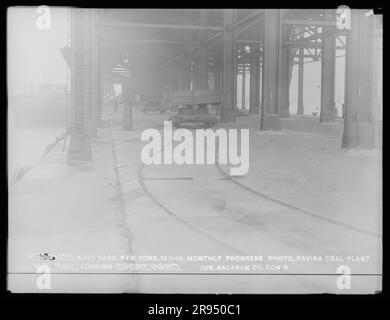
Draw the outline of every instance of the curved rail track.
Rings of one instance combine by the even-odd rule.
[[[242,189],[242,190],[262,199],[268,201],[275,203],[287,209],[292,210],[308,217],[341,227],[345,229],[372,237],[381,237],[381,235],[335,220],[331,219],[298,207],[266,195],[243,184],[233,177],[229,176],[221,167],[217,162],[215,165],[219,172],[225,177],[224,181],[229,181]],[[137,177],[140,185],[145,193],[155,204],[172,217],[188,227],[192,230],[228,249],[242,255],[245,255],[245,253],[233,247],[192,223],[187,219],[174,212],[174,210],[168,207],[159,200],[158,198],[144,182],[143,172],[147,165],[143,164],[138,168]],[[161,152],[166,148],[167,144],[162,147]]]

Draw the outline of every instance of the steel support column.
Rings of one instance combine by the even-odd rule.
[[[97,137],[97,128],[99,116],[98,115],[99,111],[98,104],[98,90],[99,86],[98,71],[98,47],[98,39],[96,23],[96,9],[91,9],[89,13],[89,22],[91,30],[90,37],[87,41],[90,53],[91,53],[90,59],[87,59],[87,69],[88,74],[91,78],[87,85],[89,94],[87,95],[88,99],[88,113],[87,132],[90,137]]]
[[[209,67],[208,50],[207,45],[202,45],[200,49],[198,51],[198,62],[199,82],[199,89],[208,89],[209,87],[208,81],[209,77],[208,72],[209,74]]]
[[[280,55],[281,55],[280,59],[279,90],[279,105],[280,117],[285,118],[289,117],[290,113],[289,112],[289,96],[290,78],[291,56],[291,47],[288,45],[282,45],[281,51]],[[290,27],[287,25],[282,25],[282,40],[289,40],[290,36]]]
[[[263,50],[261,45],[259,48],[260,49],[259,56],[260,59],[259,64],[259,84],[258,88],[259,92],[259,113],[262,108],[262,76],[263,72],[262,61],[262,54]]]
[[[281,124],[278,106],[279,78],[279,63],[281,42],[280,35],[280,9],[265,9],[264,20],[263,37],[264,41],[263,45],[262,66],[262,100],[261,117],[260,130],[281,130]]]
[[[97,81],[97,105],[98,103],[97,109],[98,107],[97,116],[97,126],[100,127],[101,123],[102,114],[104,105],[104,90],[105,82],[103,68],[100,50],[99,48],[98,57],[98,62],[97,69],[98,67],[97,76],[98,80]]]
[[[304,114],[303,92],[304,80],[304,48],[300,48],[299,51],[299,63],[298,68],[299,66],[298,75],[298,107],[297,114]]]
[[[171,69],[169,65],[167,65],[163,67],[163,85],[166,91],[167,90],[173,90],[172,86],[172,82]]]
[[[347,31],[346,48],[345,93],[344,126],[342,144],[342,148],[372,148],[374,144],[372,109],[372,96],[373,92],[372,87],[373,82],[374,64],[379,62],[373,61],[374,43],[373,17],[365,17],[365,10],[351,10],[351,29]]]
[[[164,90],[165,86],[165,82],[164,77],[165,76],[164,72],[162,68],[158,68],[157,70],[156,68],[157,85],[158,89],[160,92]]]
[[[259,63],[260,65],[259,56],[259,49],[257,45],[252,45],[251,48],[251,52],[250,75],[250,100],[249,113],[252,114],[258,114],[259,110],[259,82],[260,68]]]
[[[373,148],[382,148],[383,114],[383,35],[383,15],[375,15],[374,19],[373,26],[374,33],[372,37],[373,41],[373,50],[372,59],[373,63],[372,86],[372,111],[373,121],[374,143]]]
[[[191,86],[191,65],[190,61],[186,58],[184,58],[183,65],[183,76],[184,84],[183,86],[184,90],[190,90]]]
[[[88,71],[90,69],[87,65],[92,53],[92,46],[88,44],[88,39],[91,39],[93,25],[88,10],[78,9],[70,9],[70,39],[71,61],[70,65],[71,71],[71,95],[72,123],[70,143],[67,156],[68,163],[83,161],[88,161],[92,159],[92,155],[90,143],[88,135],[87,124],[90,117],[90,112],[88,104],[90,101],[90,91],[89,89],[92,78]]]
[[[177,86],[177,90],[184,90],[184,81],[183,68],[183,64],[179,62],[177,62],[176,65],[176,70]]]
[[[245,109],[246,99],[246,74],[245,69],[246,67],[244,62],[241,66],[242,66],[241,73],[241,109],[243,110]]]
[[[122,93],[124,98],[123,101],[123,110],[122,129],[125,130],[132,130],[133,128],[133,105],[134,101],[133,90],[131,90],[130,86],[130,82],[128,78],[123,78],[122,83]]]
[[[235,82],[234,78],[236,75],[235,65],[236,53],[235,40],[234,35],[234,31],[227,31],[226,28],[234,22],[234,9],[224,9],[224,26],[225,30],[223,33],[223,94],[222,103],[223,101],[222,115],[222,122],[230,122],[235,121],[235,114],[234,110],[235,100],[235,96],[234,92],[235,88]]]
[[[321,99],[320,122],[333,122],[335,119],[335,70],[336,48],[336,31],[335,27],[329,26],[323,26],[323,34],[322,39],[323,45],[322,49],[321,72]],[[325,9],[325,19],[331,21],[335,21],[335,9]]]
[[[179,77],[180,67],[178,63],[177,62],[173,62],[169,67],[170,67],[170,74],[171,86],[172,90],[179,90]]]
[[[193,61],[192,68],[192,90],[200,89],[199,88],[199,68],[198,57],[195,57],[191,60]]]
[[[220,55],[218,54],[217,53],[214,57],[214,65],[213,69],[214,81],[214,89],[220,89],[221,87],[221,70]]]
[[[209,58],[208,45],[204,43],[207,39],[207,31],[199,31],[199,39],[202,44],[198,51],[199,79],[199,89],[209,89]],[[207,26],[208,18],[208,10],[201,10],[200,15],[200,22],[202,26]]]
[[[168,67],[169,66],[165,65],[161,67],[161,84],[163,88],[163,90],[170,90],[170,80]]]
[[[169,82],[169,86],[170,90],[177,90],[177,77],[176,79],[177,73],[176,69],[177,71],[176,63],[173,62],[169,64],[167,68],[168,68]]]

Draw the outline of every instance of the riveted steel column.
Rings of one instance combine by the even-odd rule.
[[[87,65],[92,53],[92,46],[88,45],[87,40],[91,38],[92,30],[92,23],[88,16],[88,11],[81,9],[70,9],[70,39],[71,61],[70,65],[71,73],[71,97],[72,123],[70,143],[67,156],[67,162],[70,163],[81,161],[90,161],[92,157],[91,147],[88,135],[87,124],[89,117],[88,103],[90,102],[90,92],[89,88],[91,79],[91,75],[89,73],[90,69]]]
[[[183,80],[184,78],[183,90],[190,90],[191,86],[191,62],[186,56],[183,60]]]
[[[133,97],[133,93],[130,87],[130,82],[128,78],[123,78],[122,83],[122,90],[124,99],[123,100],[123,110],[122,129],[125,130],[132,130],[133,128],[133,105],[134,101]]]
[[[197,56],[194,56],[192,60],[193,64],[192,65],[192,90],[200,89],[199,88],[199,61]]]
[[[89,9],[88,12],[88,22],[90,30],[90,36],[87,40],[88,52],[90,52],[90,56],[86,64],[87,68],[86,68],[88,76],[86,87],[88,88],[87,93],[88,101],[87,105],[88,109],[87,132],[90,137],[97,137],[97,133],[98,105],[98,48],[97,26],[96,19],[96,9]]]
[[[199,89],[207,89],[209,88],[208,79],[209,74],[208,76],[209,69],[208,65],[209,65],[208,53],[208,49],[206,45],[203,45],[198,51],[198,56],[199,54],[198,61],[199,82]]]
[[[242,86],[241,93],[241,101],[242,99],[241,105],[241,109],[243,110],[245,109],[246,99],[246,66],[245,62],[241,64],[241,88]]]
[[[252,114],[258,114],[259,110],[259,82],[260,68],[259,63],[260,65],[259,56],[259,49],[257,45],[252,45],[251,47],[251,51],[250,74],[250,100],[249,113]]]
[[[234,77],[236,76],[235,67],[236,51],[234,35],[234,31],[228,31],[227,28],[229,26],[234,22],[234,9],[224,9],[224,27],[225,29],[223,35],[223,94],[222,99],[223,103],[222,114],[222,122],[230,122],[235,121],[234,104],[235,106],[235,92],[234,94],[235,86],[235,82]]]
[[[207,44],[203,44],[206,40],[208,35],[206,31],[199,31],[199,40],[202,44],[198,51],[198,61],[199,67],[198,65],[199,75],[199,89],[209,89],[209,57],[208,46]],[[205,10],[200,10],[200,17],[199,15],[201,25],[206,26],[208,21],[208,9],[203,9]]]
[[[373,85],[374,65],[379,62],[374,60],[374,45],[375,41],[374,30],[374,16],[365,17],[366,10],[351,9],[351,29],[347,30],[346,49],[345,91],[344,126],[342,144],[342,148],[372,148],[374,145],[373,108]]]
[[[264,14],[263,43],[262,68],[262,100],[261,117],[260,130],[281,130],[281,124],[278,105],[279,83],[279,63],[281,42],[280,39],[280,9],[266,9]]]
[[[334,122],[336,114],[335,109],[335,70],[336,48],[336,27],[330,26],[324,26],[322,39],[323,45],[322,49],[321,72],[321,99],[320,122]],[[325,19],[328,21],[335,21],[335,9],[325,9]]]
[[[299,62],[298,81],[298,109],[297,114],[304,114],[303,92],[304,80],[304,48],[301,47],[299,50]]]
[[[291,47],[287,45],[282,45],[281,52],[280,64],[279,95],[279,105],[280,117],[285,118],[290,116],[289,109],[289,96],[290,78],[291,56]],[[290,27],[287,25],[282,25],[281,27],[282,36],[281,34],[283,40],[289,40],[290,36]]]
[[[214,59],[213,76],[214,74],[214,89],[220,89],[221,85],[221,67],[220,58],[221,58],[219,54],[215,54]]]

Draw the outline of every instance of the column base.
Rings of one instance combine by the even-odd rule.
[[[342,148],[351,149],[355,149],[353,148],[360,149],[373,149],[375,145],[374,142],[372,135],[359,135],[356,140],[356,136],[347,136],[349,137],[344,136],[343,139],[342,144]]]
[[[126,130],[130,131],[133,130],[133,125],[131,119],[124,119],[122,125],[122,130]]]
[[[122,125],[122,129],[125,130],[133,130],[132,112],[132,106],[124,106],[123,118]]]
[[[278,131],[282,129],[281,126],[281,121],[279,116],[271,114],[272,115],[263,115],[265,116],[261,119],[261,123],[260,130],[278,130]]]
[[[249,112],[249,114],[259,114],[259,108],[257,107],[250,107]]]
[[[226,123],[232,122],[236,122],[235,110],[222,110],[222,113],[221,122]]]
[[[280,113],[280,117],[282,118],[286,118],[290,117],[289,109],[285,108],[281,108]]]
[[[98,120],[97,123],[97,128],[104,128],[109,127],[110,123],[109,124],[109,120]]]
[[[96,123],[93,121],[88,121],[86,124],[86,132],[88,136],[88,137],[93,138],[97,138],[97,130]]]
[[[336,112],[334,111],[321,111],[320,116],[320,120],[318,120],[322,123],[330,122],[334,122],[336,117]]]
[[[342,148],[352,149],[356,148],[357,149],[372,149],[375,147],[375,143],[374,130],[370,124],[358,124],[360,125],[353,124],[350,132],[343,134],[342,144]]]
[[[122,130],[129,131],[133,130],[132,124],[127,123],[123,123],[122,128]]]
[[[86,134],[78,134],[75,133],[71,134],[69,147],[67,155],[67,162],[69,163],[80,162],[91,161],[92,159],[92,155],[91,146],[89,138]]]

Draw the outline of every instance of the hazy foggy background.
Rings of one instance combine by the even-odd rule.
[[[36,21],[40,14],[37,13],[36,7],[16,7],[8,9],[7,15],[7,45],[8,89],[10,94],[24,93],[24,85],[37,84],[66,84],[66,64],[60,53],[59,48],[67,44],[67,8],[51,7],[51,29],[46,29],[40,30],[36,25]]]
[[[37,13],[37,7],[14,7],[7,10],[7,68],[8,112],[9,166],[10,174],[21,167],[31,165],[39,160],[49,143],[53,142],[66,126],[67,115],[66,100],[67,66],[58,48],[67,45],[67,8],[51,8],[51,28],[40,30],[36,25],[37,19],[41,14]]]

